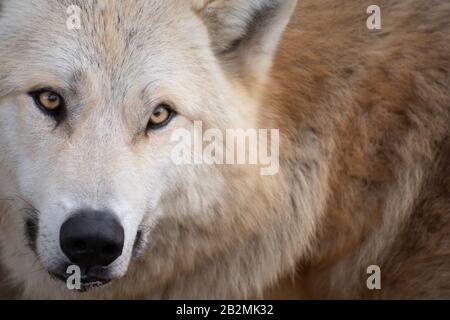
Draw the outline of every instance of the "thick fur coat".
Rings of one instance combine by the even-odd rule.
[[[368,3],[359,0],[243,1],[107,1],[22,1],[3,0],[0,19],[0,191],[3,202],[0,237],[1,252],[8,279],[24,298],[422,298],[450,298],[450,2],[438,0],[380,0],[382,29],[370,31],[366,25]],[[187,128],[192,120],[201,120],[213,128],[280,128],[280,173],[262,177],[254,166],[174,167],[160,160],[167,156],[165,132],[143,139],[118,121],[137,124],[139,116],[126,110],[143,102],[130,92],[140,92],[143,80],[157,83],[154,93],[169,95],[182,108],[174,126]],[[65,216],[48,205],[49,194],[55,202],[61,193],[72,199],[66,203],[117,198],[117,213],[129,227],[132,244],[136,230],[144,225],[145,244],[140,253],[115,268],[121,278],[105,286],[84,293],[70,292],[46,273],[55,260],[56,245],[48,225],[60,223]],[[74,88],[74,108],[78,111],[55,131],[48,130],[23,96],[30,86],[58,83],[55,73],[75,71],[63,81]],[[73,2],[78,3],[87,17],[77,34],[65,30],[65,8]],[[24,226],[25,206],[39,222],[36,252],[28,247]],[[381,290],[367,289],[367,268],[374,264],[381,268]],[[110,189],[92,188],[98,185],[115,187]]]

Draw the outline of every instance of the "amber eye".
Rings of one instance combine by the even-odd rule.
[[[148,130],[161,128],[167,125],[173,118],[176,113],[175,112],[169,105],[165,104],[161,104],[155,108],[150,118],[147,129],[149,129]]]
[[[53,111],[57,109],[62,106],[62,101],[61,97],[57,94],[51,91],[42,91],[37,95],[37,99],[40,105],[44,108],[49,111]]]
[[[29,93],[34,100],[35,104],[45,113],[59,120],[64,116],[64,101],[62,97],[57,93],[49,89],[40,89],[42,90],[34,91]]]

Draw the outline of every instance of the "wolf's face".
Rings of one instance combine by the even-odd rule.
[[[8,243],[4,242],[5,261],[9,252],[32,250],[47,272],[58,278],[65,279],[67,266],[74,264],[81,266],[84,283],[102,283],[124,275],[132,259],[152,241],[152,229],[161,217],[187,215],[208,219],[209,208],[225,187],[220,171],[213,167],[201,168],[176,166],[170,157],[175,143],[171,137],[175,129],[184,128],[192,132],[194,121],[203,121],[205,126],[222,129],[257,126],[257,93],[243,79],[256,84],[263,81],[279,36],[288,20],[293,4],[282,5],[275,1],[211,1],[69,1],[37,1],[2,1],[0,24],[0,162],[1,196],[14,202],[5,215],[9,220]],[[79,5],[80,29],[67,28],[69,5]],[[253,11],[261,11],[269,28],[261,21],[254,31],[249,25]],[[168,210],[175,204],[165,205],[164,199],[174,199],[181,194],[184,201],[179,212]],[[198,192],[191,196],[192,187]]]

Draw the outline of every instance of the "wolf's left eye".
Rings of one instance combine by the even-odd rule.
[[[158,105],[154,110],[150,118],[147,128],[148,130],[152,130],[161,128],[167,125],[173,118],[176,114],[176,112],[167,104],[163,103],[163,104]]]
[[[58,118],[62,115],[64,106],[64,101],[62,97],[57,93],[51,90],[47,89],[40,89],[42,90],[34,91],[29,93],[32,98],[37,106],[44,112],[48,115]]]

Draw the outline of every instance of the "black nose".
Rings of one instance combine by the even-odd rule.
[[[64,222],[60,230],[60,246],[65,255],[69,258],[71,262],[85,268],[89,268],[97,266],[106,266],[113,262],[121,255],[124,243],[124,232],[123,228],[112,213],[108,212],[86,210],[78,213]]]

